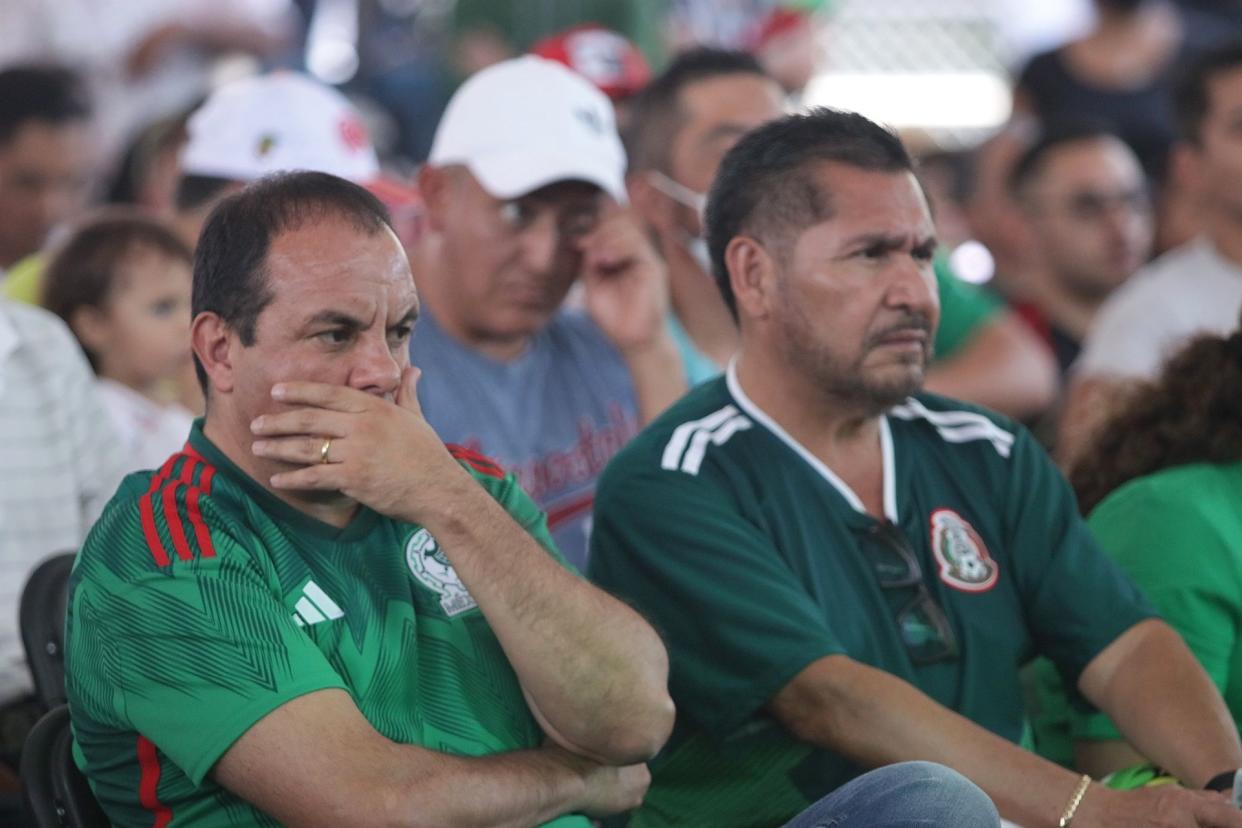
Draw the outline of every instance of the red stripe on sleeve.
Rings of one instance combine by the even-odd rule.
[[[140,804],[154,815],[153,828],[164,828],[172,819],[172,810],[158,800],[158,785],[161,773],[157,749],[154,744],[143,736],[139,736],[137,742],[137,754],[141,772],[139,791]]]
[[[216,553],[209,529],[203,518],[198,498],[204,493],[210,495],[211,487],[214,476],[214,468],[204,462],[199,477],[198,485],[190,488],[187,497],[187,510],[202,557],[206,558],[215,557]]]
[[[454,444],[447,444],[448,449],[454,458],[467,464],[472,468],[482,474],[498,478],[504,478],[505,472],[501,466],[486,456],[460,445]]]
[[[150,491],[141,497],[139,505],[141,524],[148,548],[158,566],[166,566],[171,562],[160,540],[154,520],[152,497]]]
[[[176,492],[181,483],[170,483],[163,488],[162,497],[165,520],[168,526],[176,553],[181,560],[191,560],[193,555],[190,549],[176,501]]]
[[[158,566],[165,566],[170,563],[170,559],[160,539],[154,517],[153,494],[170,475],[178,456],[173,454],[165,463],[152,479],[147,493],[140,498],[139,507],[142,528],[149,549]]]

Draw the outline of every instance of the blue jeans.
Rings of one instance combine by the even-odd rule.
[[[996,807],[983,791],[960,774],[948,768],[931,762],[914,761],[885,766],[860,776],[820,800],[786,824],[785,828],[908,828],[936,826],[947,828],[999,828],[999,817]]]

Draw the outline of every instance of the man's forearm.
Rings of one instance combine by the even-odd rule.
[[[867,769],[906,760],[930,760],[949,766],[971,779],[993,799],[1004,818],[1028,826],[1055,825],[1078,784],[1079,777],[1009,742],[939,704],[908,683],[892,675],[841,656],[832,656],[813,663],[776,697],[771,708],[779,720],[799,738],[838,753]]]
[[[1189,786],[1200,787],[1220,772],[1242,767],[1242,747],[1235,724],[1216,687],[1174,630],[1163,622],[1151,620],[1132,627],[1100,655],[1106,662],[1089,665],[1079,686],[1086,697],[1111,717],[1124,736],[1142,755],[1164,767]],[[1105,673],[1092,667],[1107,668]]]
[[[392,812],[397,815],[396,824],[412,826],[479,825],[520,828],[542,823],[585,808],[587,761],[550,748],[478,757],[441,757],[437,771],[392,790],[399,803]]]
[[[671,730],[673,710],[667,691],[667,654],[652,628],[633,610],[557,564],[489,495],[473,485],[445,500],[444,508],[424,521],[487,618],[519,678],[537,717],[558,743],[587,757],[617,765],[647,760],[660,748]]]
[[[932,364],[925,383],[925,390],[986,406],[1017,419],[1025,419],[1039,414],[1051,404],[1057,392],[1056,366],[1053,357],[1033,333],[1014,314],[1002,314],[985,325],[961,349],[946,360]]]
[[[627,350],[623,354],[637,397],[641,424],[647,424],[685,394],[687,387],[685,371],[675,342],[666,330],[662,330],[659,336],[649,344]]]

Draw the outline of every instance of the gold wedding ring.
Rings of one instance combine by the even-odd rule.
[[[324,440],[320,452],[320,463],[325,464],[329,463],[329,452],[332,442],[332,438],[329,437]]]

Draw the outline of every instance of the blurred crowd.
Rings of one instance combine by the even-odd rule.
[[[128,0],[121,4],[8,0],[0,8],[0,787],[0,822],[19,819],[17,770],[24,737],[47,705],[34,695],[17,617],[26,578],[48,555],[77,551],[126,473],[164,468],[163,476],[192,473],[172,466],[225,371],[219,336],[191,321],[191,307],[234,320],[246,345],[273,293],[238,276],[207,295],[198,271],[260,266],[270,241],[242,226],[227,229],[258,249],[259,265],[198,244],[216,208],[270,174],[297,169],[328,174],[360,186],[386,208],[417,285],[418,305],[408,343],[421,415],[476,470],[505,469],[545,514],[550,540],[573,568],[596,575],[597,483],[614,457],[685,394],[727,374],[743,342],[736,297],[720,292],[736,262],[711,236],[709,198],[725,158],[745,135],[802,109],[802,92],[823,65],[835,8],[823,0],[715,0],[508,2],[501,0]],[[1033,435],[1067,478],[1094,539],[1189,645],[1237,721],[1242,721],[1242,10],[1228,4],[1095,0],[1090,30],[1015,67],[1011,118],[974,146],[937,146],[925,135],[903,135],[936,226],[926,269],[940,310],[922,390],[986,409]],[[1052,761],[1097,777],[1157,756],[1161,739],[1142,744],[1085,703],[1059,663],[1037,658],[1023,669],[1024,745]],[[327,320],[313,335],[333,343],[354,335],[346,322]],[[696,436],[699,454],[733,434],[718,429]],[[945,420],[961,442],[989,429]]]

